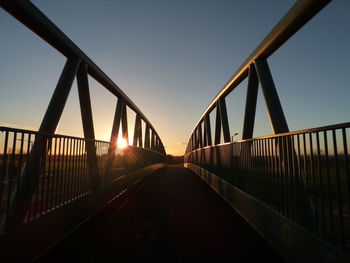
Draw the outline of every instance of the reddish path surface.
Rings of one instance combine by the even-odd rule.
[[[201,179],[189,170],[181,167],[167,167],[159,170],[137,185],[120,199],[110,205],[100,214],[92,219],[44,257],[41,261],[60,262],[133,262],[141,260],[149,260],[149,262],[225,262],[259,262],[263,261],[272,262],[284,262],[277,252],[261,237]]]

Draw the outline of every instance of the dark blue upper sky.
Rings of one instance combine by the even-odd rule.
[[[66,0],[54,1],[34,0],[35,4],[83,50],[139,107],[153,124],[170,153],[181,154],[195,123],[216,94],[272,28],[295,2],[290,0],[241,0],[229,1],[199,0],[119,1]],[[294,130],[314,127],[348,121],[350,89],[348,84],[350,52],[350,0],[335,0],[269,58],[269,62],[290,129]],[[0,9],[1,50],[0,75],[0,122],[9,123],[24,127],[38,128],[65,61],[64,57],[5,12]],[[96,134],[99,139],[109,139],[116,100],[94,80],[90,79]],[[82,135],[81,123],[75,83],[57,132],[73,135]],[[246,80],[227,97],[231,133],[241,133],[246,89]],[[255,131],[254,136],[269,135],[271,131],[263,99],[260,91]]]

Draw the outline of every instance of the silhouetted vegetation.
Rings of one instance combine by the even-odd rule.
[[[166,159],[166,163],[169,164],[176,165],[185,163],[184,162],[184,156],[179,156],[167,155]]]

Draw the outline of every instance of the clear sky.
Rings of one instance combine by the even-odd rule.
[[[35,4],[85,52],[138,106],[152,123],[163,141],[168,153],[179,155],[183,153],[191,131],[205,109],[226,82],[279,20],[293,4],[292,0],[141,0],[62,0],[58,1],[34,0]],[[298,130],[349,121],[350,99],[349,77],[350,73],[350,0],[334,0],[311,21],[274,54],[269,59],[270,66],[290,130]],[[65,62],[63,56],[1,9],[0,14],[1,49],[0,72],[0,122],[26,128],[38,128]],[[93,113],[97,139],[109,140],[116,100],[110,93],[90,78]],[[74,84],[57,132],[63,134],[82,136],[82,130],[76,84]],[[246,89],[246,80],[227,97],[227,102],[231,134],[238,133],[237,139],[241,137]],[[262,94],[259,90],[258,104],[254,136],[270,135],[271,131]]]

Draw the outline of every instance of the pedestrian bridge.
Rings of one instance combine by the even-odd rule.
[[[112,80],[76,45],[37,8],[29,0],[0,1],[1,7],[61,53],[67,60],[38,131],[0,127],[0,257],[2,262],[34,261],[38,262],[57,261],[98,262],[112,259],[131,262],[141,259],[178,262],[198,260],[214,261],[232,258],[246,262],[265,260],[275,262],[350,262],[350,172],[349,149],[350,123],[346,123],[298,131],[289,130],[268,63],[268,57],[331,1],[299,0],[271,31],[225,85],[199,119],[190,135],[183,160],[175,164],[170,161],[160,137],[145,115]],[[93,78],[118,98],[114,118],[110,142],[95,140],[89,88],[88,75]],[[75,78],[77,80],[84,138],[54,134]],[[234,141],[229,128],[225,97],[246,78],[248,82],[242,141]],[[258,87],[262,89],[273,132],[271,136],[253,138]],[[127,109],[137,114],[133,126],[133,144],[127,145],[129,135]],[[214,123],[211,123],[210,113],[215,114]]]

